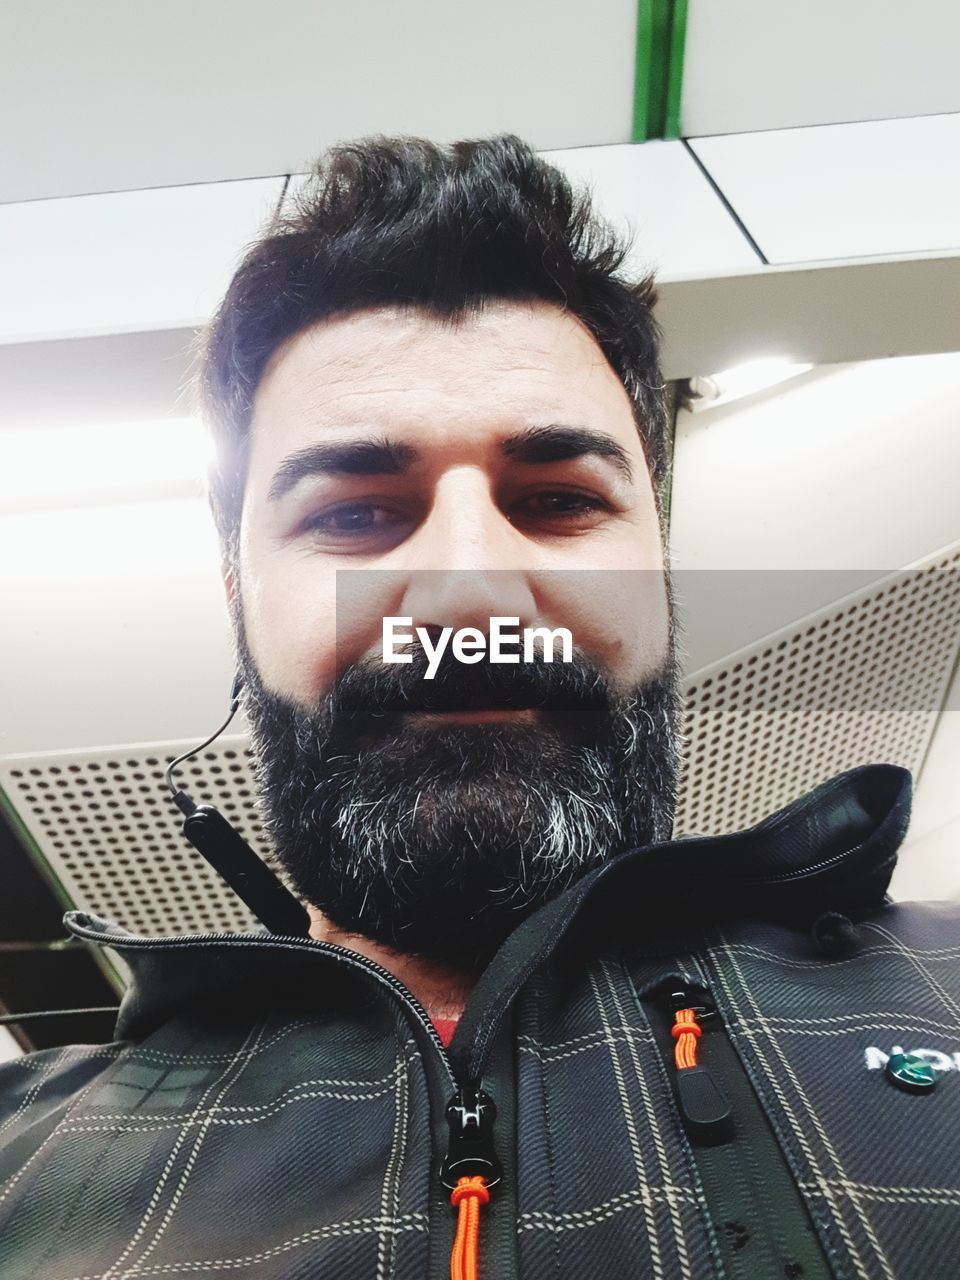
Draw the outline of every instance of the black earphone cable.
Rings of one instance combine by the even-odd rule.
[[[174,803],[184,816],[183,835],[239,897],[270,933],[289,936],[309,936],[311,922],[308,912],[300,901],[248,844],[240,832],[213,806],[205,803],[198,805],[187,792],[176,785],[174,774],[179,765],[196,756],[217,739],[228,727],[239,707],[242,679],[238,673],[234,681],[228,715],[216,731],[200,744],[173,760],[165,771],[165,782]]]
[[[205,740],[174,759],[167,767],[164,774],[164,782],[170,793],[171,799],[187,817],[195,811],[197,806],[190,796],[182,789],[177,786],[173,776],[177,768],[183,763],[195,757],[224,733],[231,723],[239,708],[241,681],[239,675],[234,681],[229,712],[222,724]]]
[[[33,1019],[47,1017],[58,1017],[79,1014],[88,1015],[106,1013],[116,1014],[119,1008],[118,1004],[110,1006],[103,1006],[36,1011],[0,1015],[0,1025],[7,1024],[14,1024]]]
[[[217,730],[201,743],[172,760],[164,772],[164,782],[173,801],[185,816],[183,835],[272,933],[288,936],[309,936],[310,918],[304,906],[246,843],[242,836],[213,806],[196,804],[190,796],[175,783],[174,774],[179,765],[196,756],[218,738],[232,722],[240,705],[241,678],[237,676],[233,684],[229,713]],[[0,1025],[24,1022],[35,1018],[67,1016],[81,1014],[117,1013],[120,1006],[98,1006],[81,1008],[31,1011],[25,1013],[0,1015]]]

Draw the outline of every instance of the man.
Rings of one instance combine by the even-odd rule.
[[[679,647],[662,514],[668,461],[652,282],[622,279],[623,251],[555,171],[514,138],[454,145],[383,139],[332,150],[297,203],[246,256],[206,337],[201,388],[219,449],[212,494],[264,809],[282,873],[310,910],[310,939],[256,934],[146,939],[84,913],[67,914],[73,934],[117,949],[134,971],[112,1044],[40,1054],[5,1068],[0,1134],[0,1272],[6,1277],[100,1280],[167,1275],[481,1277],[949,1277],[960,1254],[959,1094],[949,1073],[960,1027],[957,914],[944,906],[894,906],[884,895],[910,813],[910,774],[893,766],[869,765],[840,774],[755,827],[732,836],[671,841],[680,739]]]

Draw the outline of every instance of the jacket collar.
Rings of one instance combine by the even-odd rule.
[[[563,943],[592,948],[649,939],[658,932],[679,950],[689,947],[696,928],[734,915],[780,917],[807,927],[822,911],[868,912],[882,906],[910,816],[913,780],[909,771],[896,765],[872,764],[841,772],[750,828],[728,835],[686,837],[626,851],[581,879],[576,885],[523,921],[505,942],[481,978],[464,1018],[471,1024],[497,1006],[505,1008],[528,975]],[[264,931],[152,938],[133,934],[111,919],[72,910],[64,915],[64,926],[78,938],[118,950],[132,970],[132,981],[122,1003],[116,1037],[136,1039],[174,1014],[184,1003],[235,987],[246,978],[288,982],[319,961],[332,978],[350,967],[351,954],[342,948],[301,939],[278,939]]]

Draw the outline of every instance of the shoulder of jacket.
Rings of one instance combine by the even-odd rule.
[[[98,1075],[109,1069],[122,1053],[132,1047],[130,1041],[116,1041],[106,1044],[77,1044],[39,1050],[14,1056],[0,1063],[0,1127],[15,1114],[22,1116],[35,1105],[46,1110],[84,1091]]]
[[[960,900],[920,900],[916,901],[891,901],[870,922],[876,930],[889,931],[893,938],[909,946],[917,946],[929,949],[941,948],[947,950],[955,950],[960,960]]]

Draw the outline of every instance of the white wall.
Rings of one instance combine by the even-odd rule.
[[[955,783],[960,773],[960,671],[957,672],[916,788],[908,833],[891,886],[893,897],[906,900],[944,898],[960,899],[960,791]]]
[[[22,1051],[16,1041],[6,1027],[0,1027],[0,1062],[7,1061],[22,1056]]]
[[[223,716],[233,678],[229,626],[219,575],[219,550],[205,501],[198,497],[49,509],[0,516],[0,593],[5,601],[0,669],[0,755],[205,736]]]

